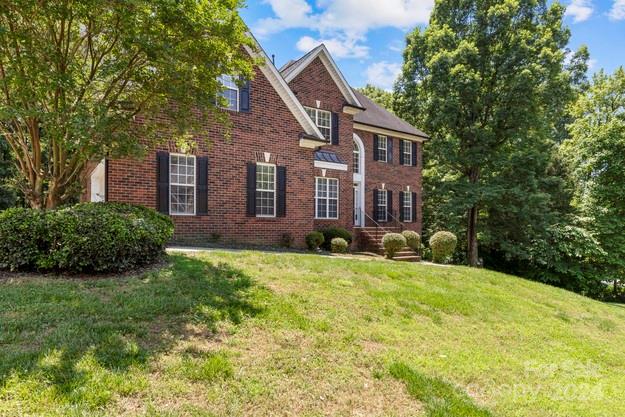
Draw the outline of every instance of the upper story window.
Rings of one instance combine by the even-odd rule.
[[[356,173],[360,173],[360,150],[358,145],[354,140],[353,143],[353,172]]]
[[[378,160],[383,162],[387,162],[388,160],[388,137],[386,136],[382,135],[378,136]]]
[[[413,143],[407,140],[403,140],[402,142],[401,140],[401,151],[403,155],[402,159],[403,163],[403,165],[407,165],[411,166],[412,164],[412,151]]]
[[[234,111],[239,111],[239,107],[240,93],[239,88],[236,82],[237,78],[233,76],[227,75],[221,75],[218,79],[221,83],[223,87],[223,91],[219,94],[226,99],[227,103],[226,107],[223,108]]]
[[[316,219],[338,219],[338,179],[321,177],[317,177],[316,180],[315,205],[316,206],[315,215]]]
[[[174,215],[195,215],[195,197],[196,193],[195,189],[196,183],[196,160],[195,156],[190,156],[178,154],[170,154],[170,213]]]
[[[259,217],[275,217],[276,213],[276,166],[272,164],[261,163],[257,163],[256,170],[256,215]]]
[[[413,211],[412,206],[412,193],[410,192],[405,192],[402,194],[403,198],[402,206],[403,214],[402,212],[403,217],[403,221],[408,222],[412,222],[413,220],[412,215]]]
[[[326,140],[331,141],[331,133],[332,129],[331,122],[332,119],[330,111],[307,107],[304,108],[312,120],[315,123]]]

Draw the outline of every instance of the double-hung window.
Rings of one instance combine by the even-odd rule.
[[[401,140],[401,151],[403,155],[403,165],[406,165],[411,166],[412,164],[412,149],[413,143],[407,140],[403,140],[402,142]]]
[[[387,136],[383,136],[381,135],[379,136],[378,137],[378,160],[383,162],[387,162],[388,160],[388,140]]]
[[[236,83],[237,78],[229,75],[223,75],[218,78],[223,87],[221,94],[220,92],[221,97],[225,98],[227,103],[224,109],[235,111],[239,111],[239,100],[240,94],[238,85]]]
[[[327,141],[331,141],[331,119],[332,119],[330,111],[307,107],[304,108],[312,120],[317,126],[324,137]]]
[[[315,215],[316,219],[338,219],[338,179],[321,177],[317,177],[316,180],[315,205],[316,206]]]
[[[256,167],[256,215],[259,217],[276,217],[276,166],[271,164],[258,163]]]
[[[191,156],[178,154],[170,154],[170,213],[174,215],[195,215],[196,176],[196,160],[195,156]]]
[[[403,221],[407,222],[411,222],[413,221],[412,216],[412,193],[410,192],[404,192],[403,195]]]
[[[378,220],[384,222],[388,221],[388,201],[387,197],[388,195],[387,190],[378,190],[377,195],[378,199],[377,204],[377,216],[376,216]]]

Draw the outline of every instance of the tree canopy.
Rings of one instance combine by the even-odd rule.
[[[371,84],[367,84],[366,86],[361,88],[357,88],[358,91],[363,94],[376,103],[383,107],[387,110],[393,113],[393,93],[382,89]]]
[[[105,157],[118,158],[139,153],[145,144],[155,138],[154,129],[168,129],[166,137],[181,138],[193,133],[194,122],[214,113],[216,97],[221,88],[217,78],[220,74],[233,74],[250,77],[254,63],[243,47],[254,47],[236,10],[242,5],[239,0],[208,1],[188,0],[70,0],[57,1],[15,0],[0,3],[0,136],[11,148],[19,174],[19,185],[30,205],[37,208],[51,208],[70,200],[81,178],[88,170],[89,164]],[[147,119],[151,123],[136,123]]]

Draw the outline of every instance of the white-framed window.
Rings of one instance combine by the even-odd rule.
[[[316,207],[315,216],[318,219],[338,219],[339,216],[338,211],[339,183],[338,179],[321,177],[316,177],[315,206]]]
[[[256,170],[256,191],[255,195],[256,201],[256,217],[276,217],[276,166],[272,164],[262,163],[257,163]]]
[[[224,108],[228,110],[239,111],[239,88],[236,82],[237,78],[233,76],[227,75],[223,75],[218,78],[224,88],[220,95],[222,97],[226,99],[227,104]]]
[[[383,162],[387,162],[388,160],[388,140],[387,136],[380,135],[379,137],[378,135],[378,160]]]
[[[403,165],[413,166],[412,165],[412,149],[413,143],[407,140],[404,140],[400,143],[402,143],[402,147],[401,151],[403,154]]]
[[[307,107],[304,107],[306,111],[314,123],[315,123],[326,140],[331,141],[331,136],[332,126],[331,119],[332,119],[330,111]]]
[[[406,222],[413,222],[412,213],[413,212],[412,207],[412,193],[410,192],[404,192],[403,195],[403,221]]]
[[[388,205],[388,201],[387,197],[388,195],[387,190],[378,190],[377,195],[378,199],[377,210],[377,216],[376,216],[379,221],[386,222],[388,219],[388,211],[387,209]]]
[[[353,143],[353,172],[356,173],[360,173],[360,150],[358,145],[354,140]]]
[[[170,214],[175,215],[195,215],[196,177],[196,156],[179,154],[170,154]]]

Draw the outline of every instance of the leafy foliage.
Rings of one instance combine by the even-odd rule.
[[[331,239],[331,251],[334,253],[345,253],[347,250],[349,246],[348,242],[344,239],[339,237]]]
[[[306,243],[309,250],[317,250],[324,242],[324,235],[320,232],[316,231],[312,231],[314,232],[309,233],[305,238]]]
[[[413,231],[409,230],[406,230],[402,232],[402,234],[406,241],[406,245],[415,251],[419,250],[421,247],[421,238],[419,234]]]
[[[431,249],[433,262],[442,263],[452,256],[457,246],[457,237],[453,233],[445,231],[439,231],[430,238],[429,243]]]
[[[507,242],[509,237],[497,231],[490,236],[484,236],[484,220],[490,216],[497,217],[507,206],[518,209],[519,222],[506,222],[502,219],[496,223],[505,223],[526,242],[532,233],[522,236],[522,229],[532,222],[532,215],[550,203],[544,189],[543,179],[551,164],[549,135],[563,116],[566,103],[572,99],[571,76],[563,64],[570,32],[562,27],[563,7],[556,3],[548,6],[544,0],[508,0],[504,2],[491,0],[436,1],[429,25],[425,30],[417,29],[409,35],[405,53],[403,73],[398,85],[395,107],[401,116],[424,128],[435,139],[426,147],[424,179],[428,198],[426,212],[430,232],[444,226],[464,235],[467,262],[471,265],[478,265],[478,237]],[[523,174],[514,171],[518,168],[523,169]]]
[[[30,209],[10,209],[0,213],[0,269],[27,271],[32,270],[76,272],[109,272],[126,270],[155,262],[164,252],[164,247],[173,234],[173,224],[170,218],[147,208],[117,203],[84,203],[65,209],[45,211]]]
[[[0,210],[2,210],[14,206],[16,202],[16,196],[14,191],[9,186],[9,182],[13,177],[13,163],[9,149],[8,144],[0,138]]]
[[[344,239],[350,246],[353,240],[350,232],[343,228],[337,227],[330,227],[319,231],[324,235],[324,241],[321,246],[324,250],[331,250],[331,242],[334,238],[338,237]]]
[[[406,239],[402,234],[396,233],[386,233],[382,239],[382,243],[386,253],[386,256],[391,260],[395,255],[398,252],[407,245]]]
[[[209,1],[183,0],[130,0],[126,1],[94,0],[58,1],[17,0],[0,4],[0,135],[10,146],[20,174],[20,186],[29,204],[35,208],[55,208],[71,199],[82,177],[89,173],[89,164],[105,157],[118,158],[141,153],[145,145],[157,140],[155,130],[180,142],[191,135],[200,122],[210,117],[225,122],[227,116],[215,110],[215,100],[221,88],[217,78],[224,73],[251,77],[253,61],[245,50],[246,46],[253,47],[253,42],[246,34],[247,30],[237,11],[241,4],[239,0]]]
[[[569,164],[575,182],[575,194],[574,205],[579,210],[584,226],[593,232],[606,255],[601,259],[600,272],[604,279],[621,280],[625,279],[625,188],[623,184],[623,174],[625,170],[625,69],[620,68],[610,77],[601,71],[594,76],[592,84],[573,106],[572,113],[574,120],[570,127],[572,137],[563,143],[562,152]]]

